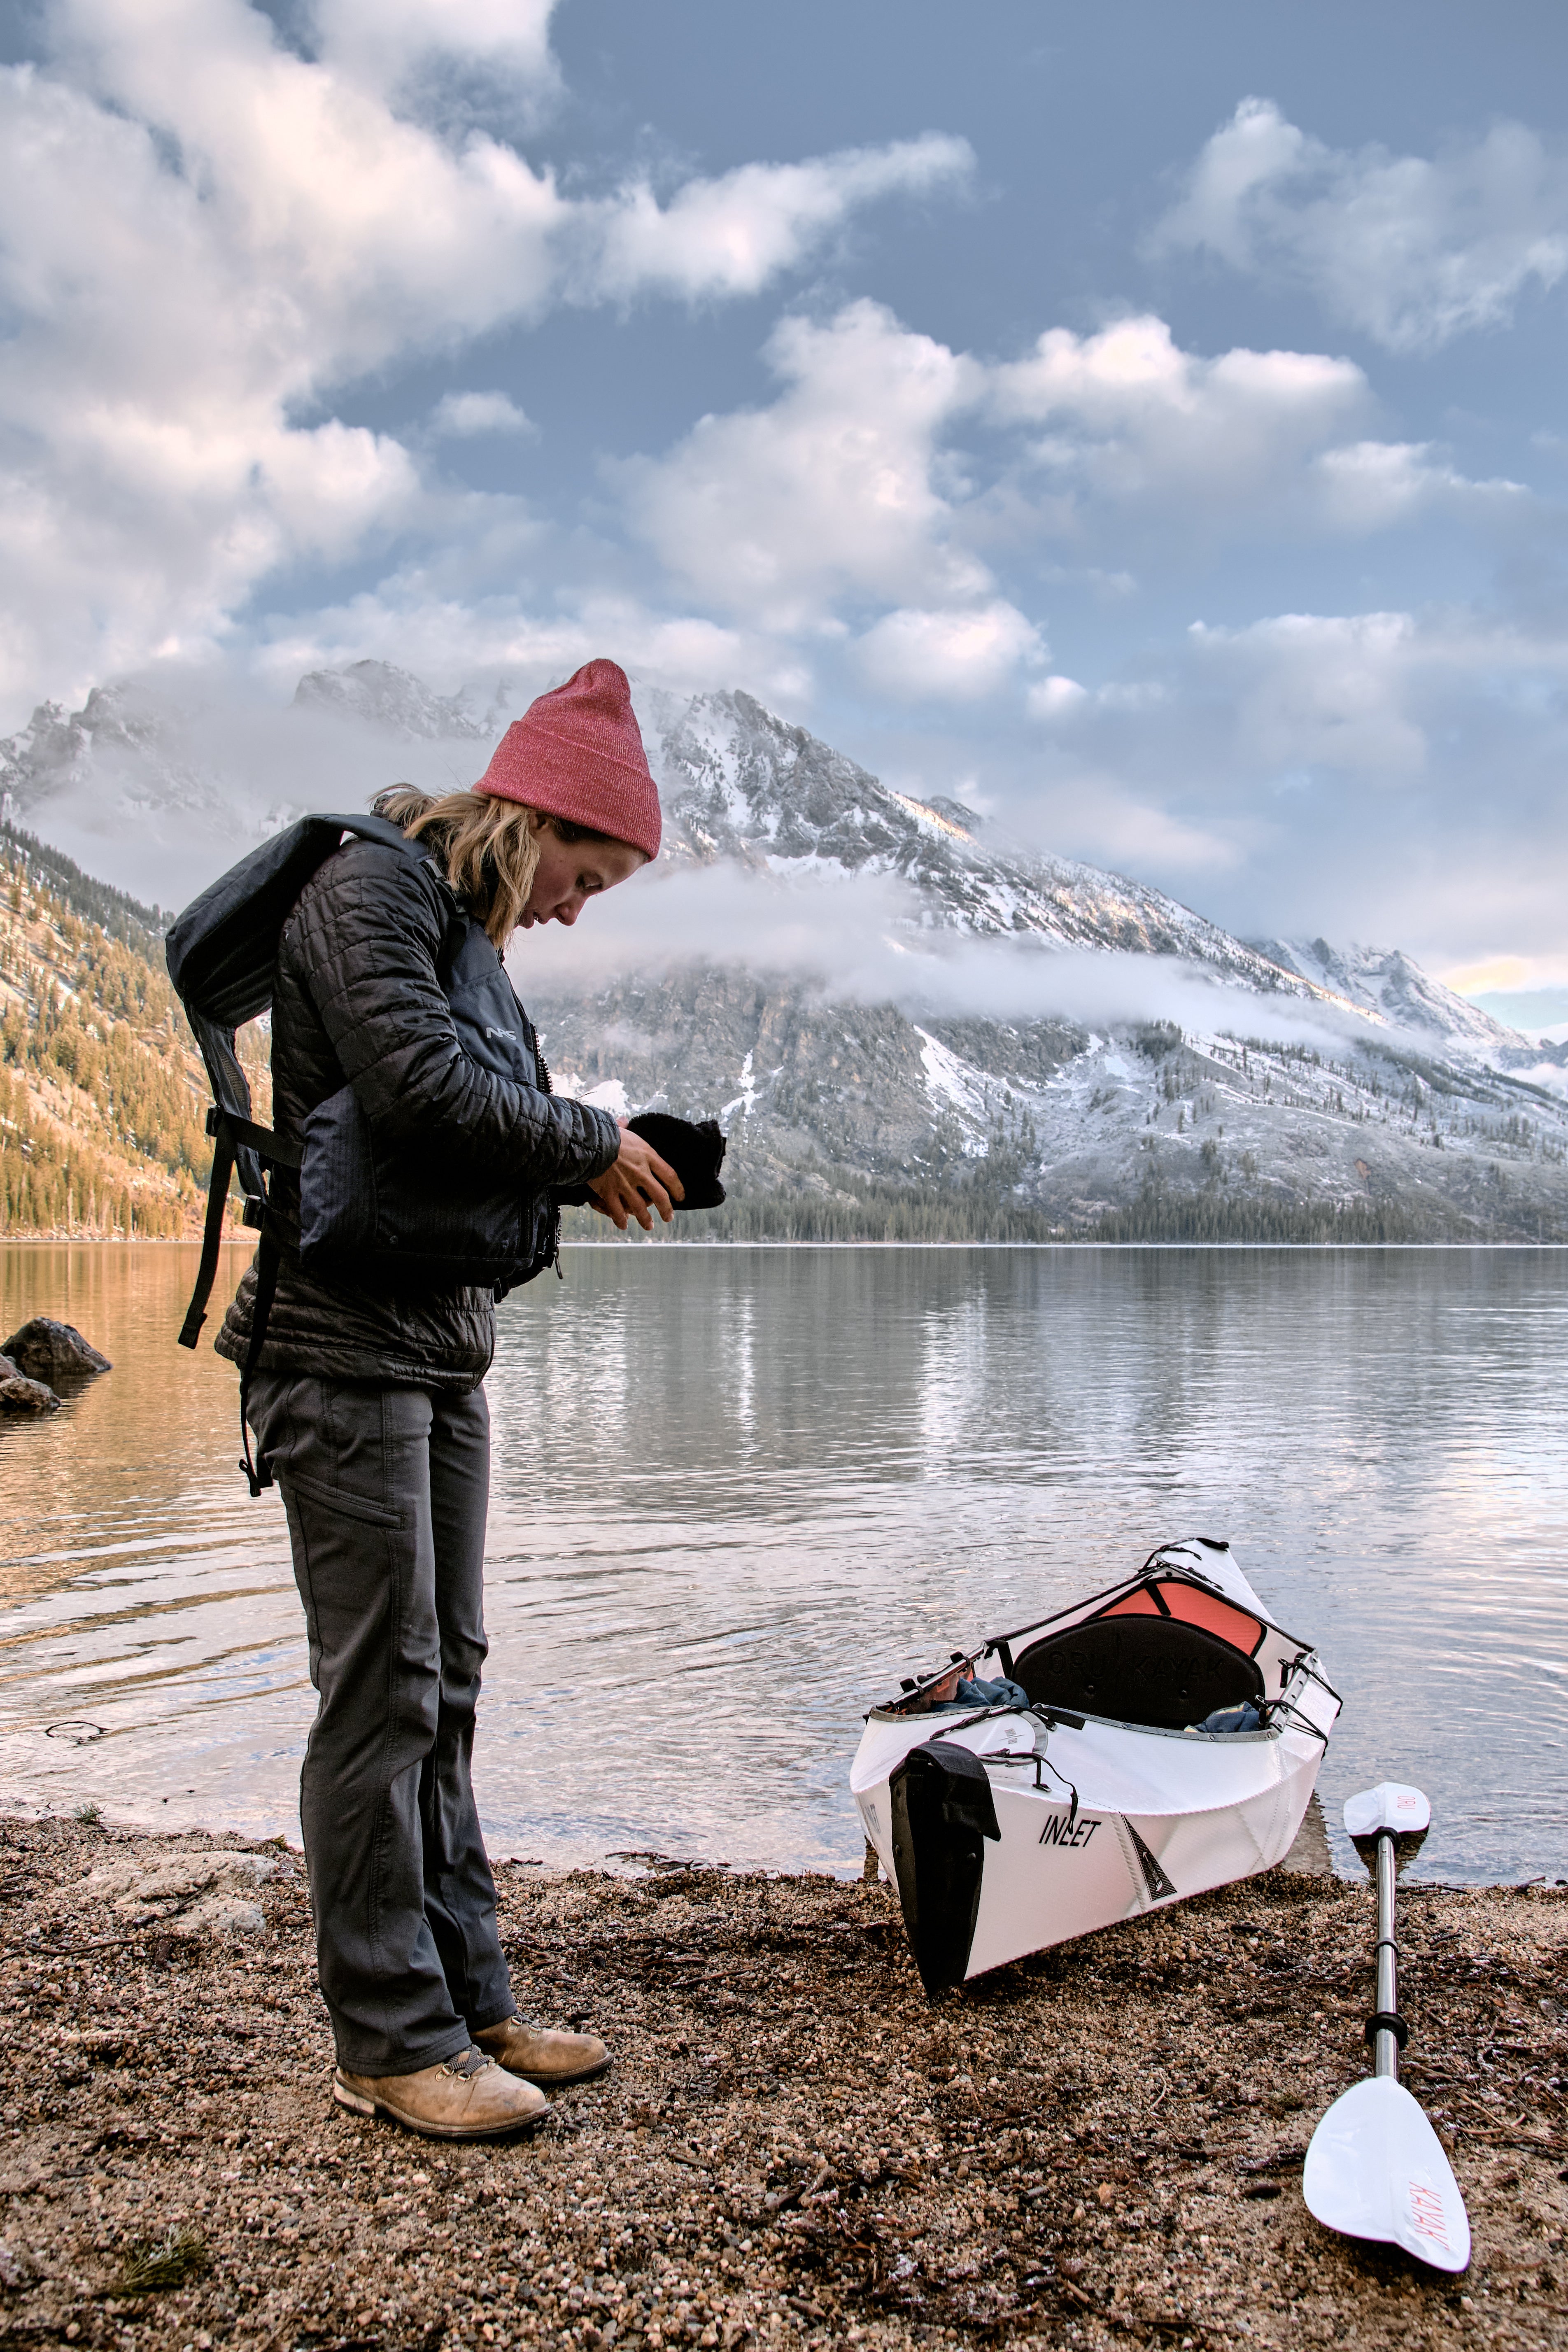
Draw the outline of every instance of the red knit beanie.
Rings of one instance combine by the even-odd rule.
[[[658,792],[648,766],[625,672],[613,661],[601,658],[588,662],[563,685],[536,698],[521,719],[509,727],[474,792],[512,800],[630,844],[653,859],[660,848],[661,819]]]

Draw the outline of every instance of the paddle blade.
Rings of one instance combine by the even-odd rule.
[[[1317,2126],[1305,2158],[1302,2192],[1309,2210],[1321,2224],[1353,2237],[1394,2243],[1435,2268],[1462,2273],[1470,2260],[1470,2231],[1463,2199],[1442,2146],[1418,2103],[1392,2077],[1376,2077],[1359,2082],[1331,2106]]]
[[[1430,1826],[1430,1806],[1423,1791],[1405,1784],[1387,1782],[1347,1799],[1343,1811],[1344,1823],[1361,1859],[1375,1875],[1378,1834],[1385,1831],[1394,1834],[1397,1868],[1402,1869],[1421,1847]]]

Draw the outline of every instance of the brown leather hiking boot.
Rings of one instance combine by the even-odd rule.
[[[531,2027],[514,2016],[474,2033],[475,2043],[511,2074],[552,2089],[596,2078],[608,2071],[613,2062],[605,2043],[596,2036]]]
[[[447,2061],[406,2074],[372,2078],[351,2074],[340,2066],[334,2071],[333,2100],[360,2116],[385,2116],[424,2136],[446,2139],[477,2139],[506,2137],[536,2126],[552,2113],[548,2101],[531,2084],[516,2079],[479,2049],[472,2047]]]

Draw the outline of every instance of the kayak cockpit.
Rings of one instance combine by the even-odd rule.
[[[980,1677],[979,1660],[994,1659],[1009,1696],[1041,1712],[1062,1711],[1152,1730],[1243,1736],[1268,1725],[1271,1703],[1278,1701],[1310,1648],[1230,1594],[1195,1544],[1163,1548],[1129,1582],[1007,1635],[993,1637],[974,1656],[954,1658],[939,1674],[906,1684],[902,1694],[876,1713],[942,1713],[1001,1691]],[[1221,1554],[1226,1547],[1205,1545],[1205,1553]]]
[[[1155,1728],[1178,1730],[1202,1724],[1210,1717],[1247,1706],[1261,1710],[1267,1695],[1257,1655],[1264,1630],[1260,1622],[1218,1596],[1174,1579],[1160,1579],[1141,1586],[1097,1615],[1033,1641],[1012,1660],[1012,1678],[1026,1691],[1031,1706],[1064,1708]]]

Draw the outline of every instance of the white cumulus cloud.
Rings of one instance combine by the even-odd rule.
[[[1363,371],[1348,361],[1308,353],[1234,350],[1209,360],[1181,350],[1163,319],[1144,315],[1128,318],[1085,337],[1060,327],[1045,332],[1026,358],[994,370],[992,396],[996,412],[1006,421],[1043,425],[1051,436],[1038,445],[1042,460],[1119,499],[1220,498],[1227,507],[1251,501],[1262,488],[1276,493],[1288,468],[1352,427],[1370,405]]]
[[[1500,516],[1528,501],[1531,493],[1521,485],[1506,480],[1475,481],[1459,474],[1433,445],[1383,443],[1369,440],[1348,444],[1321,452],[1311,468],[1321,498],[1321,513],[1329,526],[1357,533],[1397,527],[1423,512],[1442,509],[1474,517]]]
[[[1080,683],[1065,675],[1055,674],[1031,685],[1026,697],[1026,705],[1031,716],[1048,721],[1066,718],[1087,701],[1087,690]]]
[[[781,389],[769,404],[705,416],[666,452],[609,467],[628,522],[679,587],[728,620],[784,642],[847,645],[858,677],[898,699],[979,700],[1046,658],[1037,626],[998,586],[993,551],[1051,550],[1081,570],[1121,579],[1130,551],[1168,569],[1226,541],[1363,534],[1407,523],[1432,508],[1481,520],[1527,495],[1510,483],[1470,483],[1432,445],[1382,442],[1366,434],[1375,406],[1363,372],[1351,361],[1309,352],[1234,349],[1211,357],[1181,349],[1165,321],[1150,314],[1122,319],[1089,334],[1052,327],[1020,359],[997,361],[952,349],[864,299],[825,320],[786,317],[764,349]],[[1036,716],[1061,718],[1071,698],[1067,686],[1047,682],[1031,690]]]
[[[481,129],[449,136],[418,116],[421,59],[510,58],[523,78],[547,79],[548,8],[519,0],[485,0],[459,13],[438,0],[321,0],[319,55],[299,55],[247,0],[55,0],[46,61],[0,69],[0,291],[8,328],[0,353],[0,545],[12,591],[0,643],[0,693],[11,707],[164,654],[220,646],[259,582],[301,557],[348,560],[409,531],[451,536],[456,517],[396,439],[347,425],[330,414],[342,386],[414,355],[450,352],[500,325],[539,320],[552,306],[675,294],[684,300],[755,291],[872,200],[952,185],[968,166],[962,142],[929,138],[795,164],[756,164],[656,195],[637,173],[604,194],[564,194],[552,170]],[[437,416],[437,433],[521,428],[484,393],[468,393]]]
[[[1038,666],[1047,656],[1037,629],[1017,608],[1002,598],[960,610],[898,609],[881,617],[858,641],[856,651],[861,672],[872,685],[901,699],[977,700],[1005,687],[1023,665]]]
[[[628,296],[653,289],[689,299],[755,293],[783,270],[795,267],[862,205],[893,194],[919,194],[963,182],[973,169],[973,152],[963,139],[932,133],[879,149],[854,150],[795,164],[749,163],[711,181],[688,183],[661,206],[648,184],[632,182],[588,216],[598,244],[589,279],[596,298]]]
[[[672,572],[725,610],[749,614],[777,631],[822,626],[837,598],[859,593],[902,605],[915,595],[949,606],[990,593],[987,569],[949,537],[954,509],[937,481],[939,446],[950,421],[981,394],[984,374],[978,363],[926,336],[908,331],[884,307],[864,299],[847,306],[826,325],[794,317],[782,322],[768,344],[768,359],[786,388],[772,407],[704,417],[667,457],[616,468],[633,524]]]
[[[447,394],[432,414],[432,428],[437,436],[465,438],[496,434],[531,436],[538,431],[525,413],[504,392],[478,390]]]
[[[322,55],[363,84],[392,92],[435,60],[458,60],[505,74],[542,96],[555,92],[559,78],[548,40],[554,0],[463,0],[459,7],[448,0],[316,0],[312,19]]]
[[[1349,360],[1306,352],[1233,349],[1210,358],[1179,348],[1166,321],[1148,313],[1121,320],[1090,335],[1051,328],[1025,357],[991,371],[991,411],[1005,423],[1041,428],[1031,453],[1058,497],[1057,515],[1068,533],[1095,532],[1097,506],[1121,517],[1110,529],[1145,535],[1163,524],[1205,541],[1290,529],[1362,533],[1387,528],[1439,501],[1480,511],[1523,494],[1511,483],[1471,483],[1428,445],[1386,444],[1364,436],[1373,400],[1363,372]]]
[[[1498,121],[1478,139],[1453,142],[1432,159],[1392,153],[1377,145],[1352,152],[1332,148],[1290,123],[1272,101],[1256,97],[1245,100],[1196,158],[1182,196],[1157,226],[1152,249],[1206,251],[1247,274],[1310,289],[1331,316],[1395,351],[1432,351],[1461,332],[1506,323],[1526,288],[1551,289],[1568,272],[1568,159],[1549,150],[1538,133],[1515,121]]]

